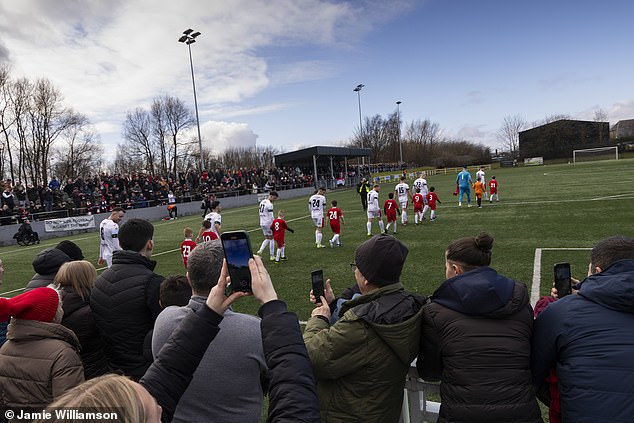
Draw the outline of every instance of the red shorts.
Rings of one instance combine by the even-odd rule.
[[[273,238],[276,243],[278,247],[278,248],[282,248],[284,245],[284,235],[280,235],[282,236],[274,236]]]
[[[388,212],[386,213],[387,223],[396,221],[397,217],[395,209],[393,212]]]
[[[415,214],[417,212],[422,212],[423,208],[422,205],[420,205],[416,204],[415,206],[414,204],[414,210]]]
[[[340,234],[340,223],[337,221],[331,221],[330,224],[331,229],[334,234]]]

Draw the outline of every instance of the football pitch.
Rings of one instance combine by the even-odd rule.
[[[436,222],[414,225],[412,207],[408,208],[409,226],[399,226],[396,236],[408,246],[409,253],[401,279],[407,289],[429,296],[444,279],[444,250],[452,240],[484,231],[490,232],[494,238],[492,268],[533,288],[535,297],[549,292],[553,277],[553,263],[570,261],[574,277],[581,279],[587,274],[589,250],[598,240],[616,234],[634,236],[632,213],[634,202],[634,159],[527,167],[493,169],[487,171],[487,180],[494,175],[499,182],[500,202],[491,204],[483,199],[483,209],[459,207],[453,194],[456,174],[429,176],[428,186],[434,186],[442,204],[438,205]],[[341,236],[342,248],[328,248],[328,240],[333,236],[327,224],[324,230],[324,249],[315,249],[313,224],[307,210],[307,198],[284,199],[284,192],[280,192],[281,199],[275,203],[275,210],[285,209],[287,223],[296,233],[286,233],[286,254],[289,261],[276,265],[264,258],[279,296],[305,321],[309,316],[312,306],[308,300],[311,270],[323,269],[325,278],[330,278],[336,294],[355,281],[350,267],[355,247],[366,239],[366,216],[354,189],[326,192],[327,201],[337,200],[345,218]],[[93,232],[45,241],[40,245],[25,247],[0,247],[0,253],[5,269],[4,283],[0,288],[4,296],[17,295],[34,274],[30,261],[40,250],[53,246],[62,239],[70,239],[81,247],[87,259],[96,265],[99,248],[98,233]],[[177,220],[156,222],[154,259],[158,262],[155,272],[165,275],[185,273],[179,249],[183,228],[189,225],[196,233],[200,227],[201,216],[182,217]],[[258,249],[263,239],[259,226],[257,207],[256,203],[250,207],[223,210],[223,230],[247,230],[254,251]],[[238,311],[255,314],[259,305],[252,297],[240,300],[234,307]],[[380,192],[381,206],[396,183],[383,183]],[[378,228],[374,222],[373,233],[378,233]]]

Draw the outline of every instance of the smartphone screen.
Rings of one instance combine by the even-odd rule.
[[[320,299],[324,294],[324,287],[323,272],[320,268],[320,270],[315,270],[311,272],[312,287],[313,293],[318,303],[322,301]]]
[[[555,287],[557,290],[558,297],[561,298],[567,295],[571,294],[571,269],[569,263],[558,263],[554,265]]]
[[[252,255],[248,234],[243,231],[236,231],[234,232],[225,232],[221,234],[221,239],[227,262],[228,269],[231,281],[231,287],[232,291],[238,291],[251,292],[251,276],[248,265],[248,262]]]

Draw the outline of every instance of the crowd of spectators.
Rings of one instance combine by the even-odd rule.
[[[156,176],[146,173],[138,173],[126,175],[102,173],[60,181],[54,175],[47,184],[32,185],[6,179],[1,198],[0,225],[22,223],[25,219],[38,220],[49,218],[102,213],[108,212],[114,207],[122,207],[126,209],[141,208],[167,204],[169,194],[173,193],[177,203],[199,201],[212,193],[217,197],[235,196],[265,192],[271,189],[281,190],[306,187],[313,184],[312,172],[296,168],[281,167],[267,169],[261,168],[225,170],[221,169],[205,170],[200,174],[195,170],[167,176]]]
[[[127,174],[116,174],[102,173],[60,180],[55,175],[45,184],[34,185],[6,179],[3,184],[3,190],[0,200],[0,225],[22,223],[25,219],[36,220],[110,212],[115,206],[126,209],[141,208],[167,204],[171,192],[178,203],[200,201],[212,194],[217,198],[229,197],[314,186],[313,166],[282,167],[269,168],[205,169],[200,173],[193,169],[173,175],[156,176],[146,172]],[[319,184],[333,187],[346,177],[354,177],[360,174],[400,169],[397,164],[376,164],[361,166],[349,164],[346,175],[343,163],[335,162],[331,170],[330,165],[318,166]]]

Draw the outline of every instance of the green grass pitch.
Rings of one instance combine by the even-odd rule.
[[[429,176],[428,184],[435,187],[440,199],[437,222],[415,226],[411,205],[408,211],[410,224],[404,227],[399,224],[397,236],[410,250],[401,279],[407,289],[429,296],[444,279],[444,250],[451,241],[459,237],[475,235],[484,229],[495,237],[492,266],[501,273],[532,286],[536,249],[543,248],[540,264],[541,294],[549,293],[553,263],[567,261],[571,263],[574,277],[582,279],[586,275],[589,251],[575,249],[592,247],[599,239],[616,234],[634,236],[632,213],[634,202],[634,159],[606,161],[487,170],[487,181],[494,174],[499,181],[500,203],[483,202],[483,209],[457,207],[457,198],[452,195],[455,185],[455,174]],[[284,191],[274,208],[286,210],[286,220],[296,233],[286,233],[286,254],[289,260],[279,265],[266,262],[278,294],[303,321],[309,317],[312,306],[308,300],[311,270],[323,269],[325,278],[330,278],[336,293],[355,282],[350,267],[355,247],[366,239],[366,216],[361,207],[358,194],[351,190],[327,192],[327,201],[337,200],[345,218],[341,238],[343,247],[316,249],[314,243],[314,228],[307,209],[307,198],[284,199]],[[46,241],[40,245],[25,247],[10,246],[0,248],[0,256],[4,262],[5,276],[0,292],[4,293],[23,287],[33,275],[31,261],[36,253],[64,239],[70,239],[79,245],[87,258],[96,265],[99,245],[98,234],[94,232]],[[170,221],[155,222],[155,246],[156,272],[165,275],[185,273],[179,249],[183,227],[190,226],[197,232],[202,219],[197,215]],[[260,230],[256,204],[250,207],[223,210],[223,230],[248,230],[254,252],[258,249],[263,238]],[[239,311],[255,314],[259,305],[252,297],[238,301],[234,308]],[[380,202],[384,202],[395,183],[381,185]],[[323,243],[327,245],[332,233],[326,224]],[[375,222],[372,232],[377,233],[378,229]],[[12,296],[20,292],[16,291],[5,295]]]

